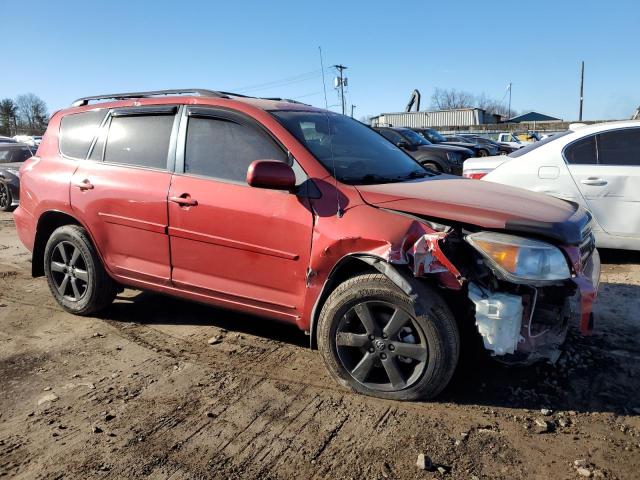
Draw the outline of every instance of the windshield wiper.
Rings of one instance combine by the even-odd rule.
[[[406,175],[397,177],[396,179],[399,180],[405,180],[423,178],[428,176],[432,176],[436,174],[435,172],[431,173],[424,170],[415,170],[417,171],[413,171]]]
[[[370,173],[362,176],[356,177],[343,177],[342,180],[353,184],[357,183],[364,184],[368,184],[387,183],[396,181],[398,179]]]

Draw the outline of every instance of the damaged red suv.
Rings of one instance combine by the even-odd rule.
[[[555,356],[574,318],[585,335],[593,329],[591,309],[597,290],[600,266],[591,231],[589,213],[572,203],[501,185],[463,179],[426,170],[378,133],[351,118],[284,99],[259,99],[206,90],[179,90],[108,95],[78,99],[73,107],[54,114],[36,155],[21,167],[21,203],[14,215],[20,238],[31,251],[33,276],[45,275],[54,297],[66,311],[87,316],[109,305],[123,286],[153,291],[297,324],[319,349],[327,367],[338,382],[358,392],[393,399],[432,398],[449,383],[459,358],[462,331],[481,336],[485,349],[503,361],[521,363]]]

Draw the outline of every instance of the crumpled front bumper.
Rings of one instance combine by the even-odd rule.
[[[579,324],[580,332],[584,335],[590,335],[593,333],[594,325],[593,304],[596,299],[598,291],[601,271],[601,263],[598,251],[594,248],[593,252],[582,267],[581,272],[572,279],[578,288],[580,310],[579,315]]]

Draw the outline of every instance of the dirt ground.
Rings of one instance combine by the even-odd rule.
[[[308,350],[308,338],[296,328],[148,293],[126,290],[100,318],[78,318],[63,312],[51,297],[44,278],[30,278],[30,255],[17,239],[11,214],[0,214],[0,476],[23,478],[301,478],[371,479],[474,478],[511,479],[640,478],[640,254],[605,251],[601,293],[596,307],[597,333],[588,339],[572,332],[557,366],[507,368],[488,360],[466,360],[452,384],[436,403],[403,403],[373,399],[343,391],[326,375],[317,352]],[[419,469],[415,461],[421,452],[432,460],[431,472]]]

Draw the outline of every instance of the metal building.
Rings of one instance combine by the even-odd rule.
[[[498,115],[487,113],[485,110],[477,108],[465,108],[461,109],[428,111],[389,113],[384,113],[372,118],[371,122],[372,126],[386,126],[409,127],[419,128],[424,127],[457,127],[499,123],[502,118]]]

